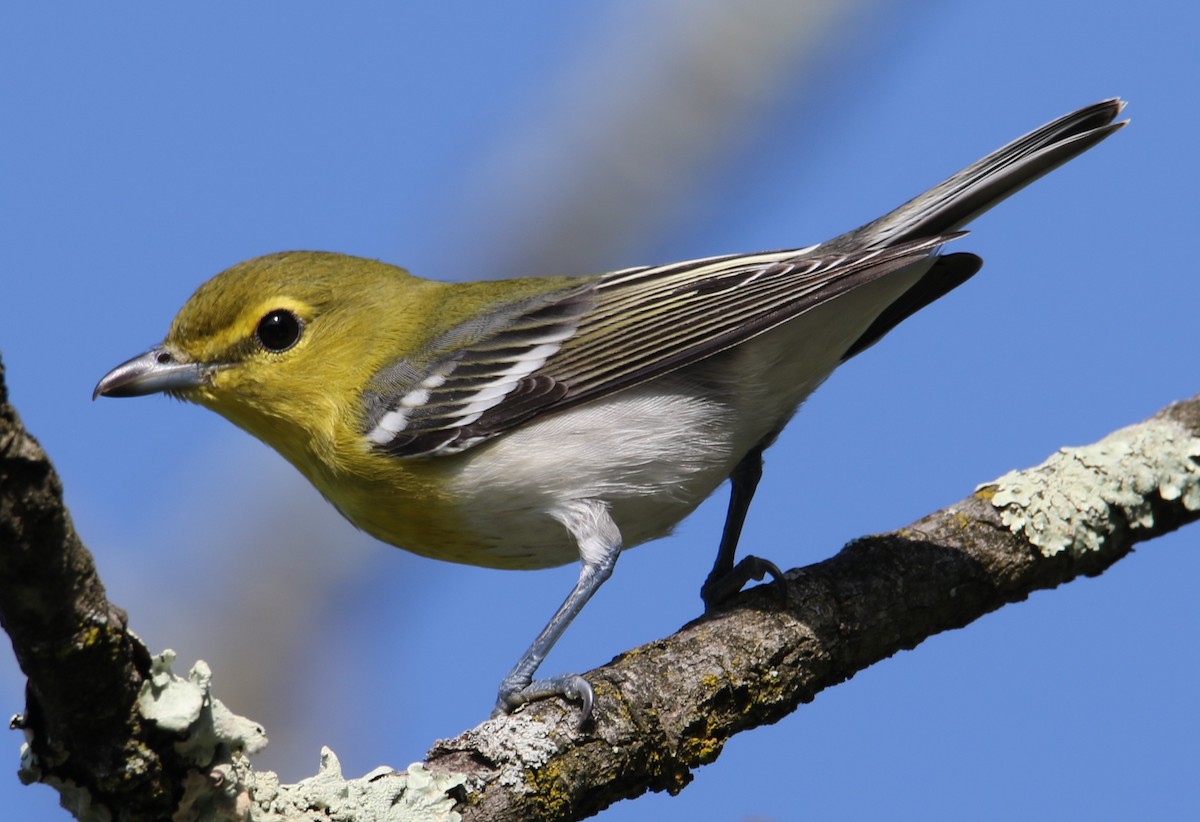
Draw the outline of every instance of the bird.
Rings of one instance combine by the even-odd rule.
[[[425,280],[384,262],[329,252],[293,251],[258,257],[235,265],[203,283],[175,316],[162,343],[114,368],[98,382],[92,398],[162,394],[210,408],[280,452],[349,522],[384,542],[430,558],[501,569],[540,569],[579,561],[579,577],[567,597],[500,684],[493,716],[557,695],[580,705],[581,722],[591,717],[596,698],[591,683],[574,673],[534,678],[544,658],[611,573],[622,550],[665,536],[728,479],[731,495],[715,563],[700,592],[707,609],[715,609],[751,582],[768,578],[786,594],[786,580],[774,562],[751,555],[736,561],[737,542],[762,473],[763,455],[808,396],[840,365],[872,345],[900,322],[971,278],[983,263],[974,253],[944,251],[971,220],[1046,173],[1087,151],[1128,123],[1115,120],[1126,104],[1116,97],[1078,109],[1021,136],[871,223],[816,245],[771,252],[726,255],[592,275],[453,282]]]

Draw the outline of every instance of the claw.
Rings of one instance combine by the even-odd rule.
[[[491,714],[492,718],[506,715],[529,702],[555,697],[562,697],[568,701],[580,703],[582,713],[577,727],[581,727],[591,718],[595,700],[593,687],[582,677],[574,674],[563,674],[552,678],[532,681],[522,686],[511,685],[507,682],[502,685],[496,705]]]
[[[721,578],[708,580],[702,588],[701,593],[706,612],[714,610],[724,602],[737,593],[750,581],[760,581],[769,575],[776,588],[780,607],[786,605],[788,598],[788,583],[784,574],[774,562],[755,556],[747,556],[740,560],[730,572]]]

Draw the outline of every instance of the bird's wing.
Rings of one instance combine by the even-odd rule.
[[[401,360],[378,373],[365,395],[365,435],[375,447],[402,458],[456,453],[500,434],[532,418],[624,389],[693,363],[745,341],[857,287],[928,258],[943,243],[961,234],[948,234],[883,249],[816,255],[809,249],[717,257],[657,267],[628,269],[590,279],[568,288],[508,305],[486,318],[450,330],[426,350],[443,353]]]

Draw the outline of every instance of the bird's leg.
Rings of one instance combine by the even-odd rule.
[[[745,518],[762,474],[764,449],[774,440],[769,436],[751,449],[737,464],[730,475],[731,487],[729,506],[716,561],[700,592],[707,611],[711,610],[739,591],[751,580],[762,580],[768,573],[779,587],[782,599],[786,601],[786,580],[779,568],[769,560],[749,555],[735,565],[734,560]]]
[[[568,626],[611,574],[622,546],[620,535],[604,504],[597,501],[575,503],[571,510],[558,517],[575,537],[579,545],[582,561],[579,577],[573,589],[547,624],[501,682],[493,718],[508,713],[527,702],[557,696],[580,702],[582,711],[581,724],[590,717],[594,701],[594,690],[584,678],[576,674],[565,674],[535,681],[532,676]]]

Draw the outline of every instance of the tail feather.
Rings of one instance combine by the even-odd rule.
[[[1094,146],[1124,126],[1129,121],[1113,122],[1126,103],[1114,97],[1083,108],[1059,118],[1005,145],[877,220],[822,244],[820,251],[890,247],[894,244],[955,231],[1017,191]]]

